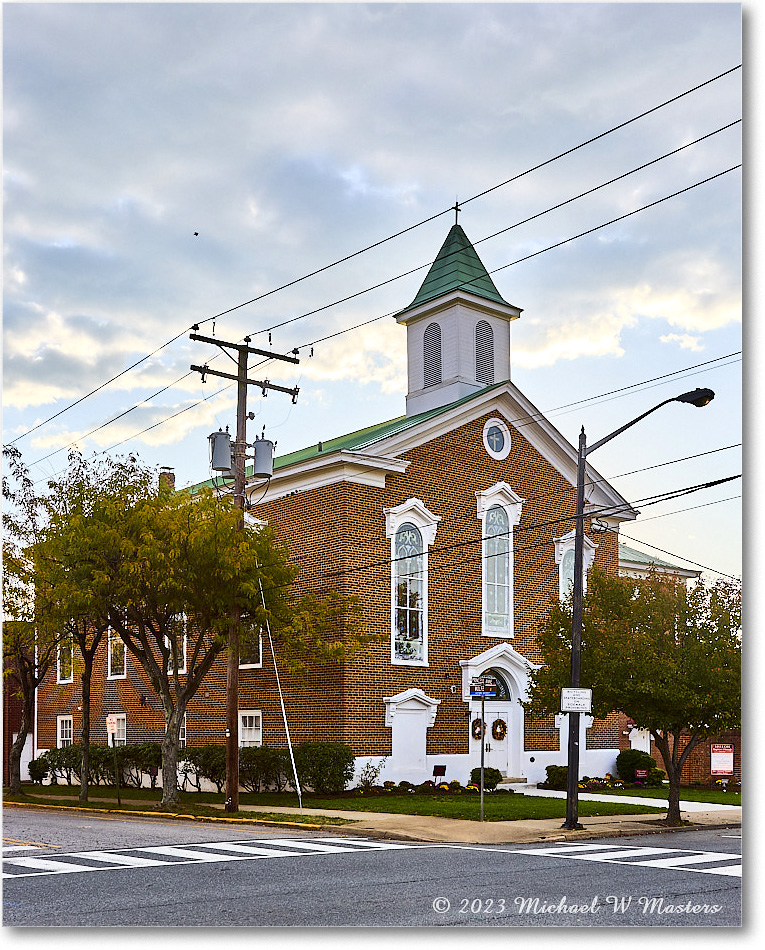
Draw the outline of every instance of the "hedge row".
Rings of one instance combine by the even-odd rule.
[[[354,754],[348,745],[331,742],[305,742],[295,748],[294,753],[298,776],[302,786],[321,794],[335,794],[344,790],[354,775]],[[248,791],[257,792],[270,789],[281,791],[292,785],[293,777],[292,765],[288,751],[262,747],[244,747],[239,750],[240,785]],[[224,746],[187,747],[177,750],[180,789],[201,791],[201,780],[208,780],[222,793],[226,774],[226,751]],[[143,741],[116,747],[117,767],[121,775],[121,784],[142,787],[145,776],[149,776],[152,788],[156,787],[161,766],[161,745],[155,742]],[[81,745],[73,744],[65,748],[49,750],[30,763],[29,771],[33,781],[40,783],[50,774],[52,783],[76,784],[81,780]],[[91,743],[89,755],[89,782],[94,785],[116,786],[114,748]]]

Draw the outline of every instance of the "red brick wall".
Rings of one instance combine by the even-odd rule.
[[[349,743],[357,754],[390,754],[391,730],[384,725],[384,699],[414,685],[441,702],[435,724],[428,732],[428,753],[467,753],[469,729],[459,663],[503,641],[481,635],[481,523],[477,516],[475,492],[505,481],[525,502],[514,536],[514,638],[507,642],[534,663],[540,660],[535,638],[537,625],[559,589],[553,541],[573,528],[575,489],[526,441],[523,428],[513,429],[511,454],[502,462],[490,458],[483,448],[482,434],[487,415],[403,454],[410,463],[406,473],[388,475],[386,488],[341,483],[297,493],[259,505],[255,515],[268,521],[302,567],[297,589],[359,596],[366,623],[380,638],[343,664],[325,664],[300,680],[288,674],[282,657],[279,662],[292,739],[337,739]],[[429,556],[428,667],[394,666],[390,662],[391,544],[385,533],[384,509],[396,506],[415,496],[441,519]],[[127,713],[127,739],[160,738],[164,729],[161,705],[146,677],[128,653],[128,680],[107,681],[105,645],[93,671],[93,741],[105,741],[105,716],[110,713]],[[224,742],[225,657],[219,658],[187,712],[187,743]],[[283,746],[285,738],[269,647],[264,637],[262,670],[240,672],[240,707],[262,710],[265,744]],[[75,685],[57,686],[48,680],[40,692],[39,745],[55,746],[56,715],[73,713],[75,739],[79,736],[80,689],[75,674]],[[615,572],[618,568],[618,539],[613,533],[596,536],[596,565]],[[527,749],[558,748],[558,732],[548,723],[527,724]],[[595,748],[617,745],[618,722],[612,716],[590,729],[587,742]]]

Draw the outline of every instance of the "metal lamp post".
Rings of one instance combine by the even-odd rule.
[[[584,427],[580,431],[578,453],[576,512],[575,519],[574,575],[573,584],[571,667],[570,687],[578,689],[580,685],[582,615],[583,609],[583,560],[584,538],[584,491],[586,460],[589,454],[660,408],[672,402],[688,403],[700,408],[711,402],[715,394],[711,389],[698,389],[665,400],[588,447]],[[566,820],[562,827],[569,830],[582,829],[578,821],[579,724],[580,726],[580,712],[569,712],[567,795]]]

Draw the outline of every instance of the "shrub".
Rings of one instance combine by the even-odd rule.
[[[484,790],[493,791],[502,779],[502,773],[498,769],[490,767],[484,767]],[[481,769],[480,767],[472,769],[470,777],[471,783],[480,787],[480,781]]]
[[[431,779],[420,784],[415,787],[415,791],[418,793],[423,793],[427,794],[433,792],[435,788],[435,783]]]
[[[617,771],[621,779],[626,783],[631,784],[635,782],[635,773],[636,769],[644,769],[649,771],[649,779],[651,769],[656,769],[656,761],[646,752],[636,749],[625,749],[620,752],[617,757],[616,762]]]
[[[43,755],[29,762],[28,769],[32,782],[40,785],[47,776],[49,772],[49,764]]]
[[[118,761],[125,784],[138,788],[142,787],[144,774],[150,775],[152,788],[156,787],[157,774],[151,775],[152,770],[158,770],[161,766],[161,743],[146,740],[127,744],[118,748]]]
[[[387,760],[387,756],[381,759],[376,766],[371,760],[364,765],[359,774],[359,786],[363,789],[368,790],[377,784],[380,775]],[[388,785],[387,781],[384,785]]]
[[[355,762],[354,754],[351,748],[343,743],[333,742],[303,742],[295,750],[295,758],[298,776],[301,783],[311,787],[317,794],[337,794],[344,790],[353,777]]]
[[[226,778],[226,748],[221,745],[198,747],[188,747],[179,750],[178,756],[184,787],[193,770],[197,777],[192,783],[198,791],[202,791],[200,779],[205,779],[214,784],[218,793],[222,792]]]
[[[58,784],[58,778],[65,779],[67,785],[73,785],[73,779],[79,776],[81,765],[81,750],[77,743],[66,747],[49,750],[39,757],[45,760],[49,769],[52,784]]]
[[[286,783],[287,776],[291,770],[291,766],[288,754],[285,750],[279,750],[267,747],[244,747],[239,750],[239,775],[240,785],[250,792],[259,792],[271,788],[281,791]]]
[[[546,767],[546,781],[542,783],[545,788],[556,790],[567,790],[568,774],[568,767],[559,765],[551,765]]]

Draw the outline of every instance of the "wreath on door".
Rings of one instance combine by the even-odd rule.
[[[496,719],[492,726],[492,737],[498,741],[503,741],[507,733],[507,723],[502,719]]]
[[[479,740],[482,739],[485,734],[485,726],[481,718],[477,718],[472,721],[471,728],[471,732],[473,739]]]

